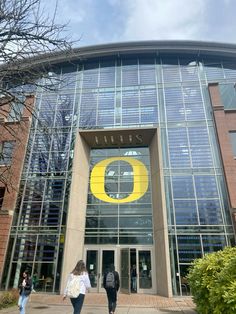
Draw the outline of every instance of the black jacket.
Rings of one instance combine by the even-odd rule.
[[[120,282],[119,275],[117,271],[113,271],[115,280],[115,289],[118,291],[120,287]],[[106,277],[108,273],[107,271],[104,275],[103,280],[103,287],[106,289],[114,289],[112,288],[107,288],[106,285]]]
[[[26,279],[26,284],[24,288],[23,285],[23,279],[20,285],[19,286],[19,293],[20,295],[23,294],[27,296],[30,295],[30,294],[32,290],[32,281],[30,278]]]

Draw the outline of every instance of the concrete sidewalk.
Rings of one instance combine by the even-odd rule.
[[[136,294],[128,295],[119,293],[118,298],[118,305],[116,310],[116,314],[160,314],[158,313],[167,314],[196,314],[195,306],[190,297],[166,298],[152,295]],[[26,314],[71,314],[73,311],[69,300],[63,301],[62,296],[56,295],[41,294],[35,293],[37,294],[32,294],[26,308]],[[104,314],[108,313],[106,295],[104,294],[88,293],[85,298],[85,302],[81,314]],[[14,306],[14,307],[2,310],[0,310],[0,313],[19,314],[18,307]]]
[[[118,314],[169,314],[193,314],[197,313],[192,309],[188,308],[183,309],[177,308],[165,308],[161,309],[146,307],[122,307],[118,306],[115,313]],[[73,313],[71,305],[43,305],[39,303],[31,302],[27,304],[26,310],[26,314],[69,314]],[[107,307],[101,306],[92,306],[84,305],[81,314],[104,314],[108,313]],[[1,310],[0,311],[1,314],[7,313],[12,314],[19,314],[18,307],[15,306],[7,309]]]

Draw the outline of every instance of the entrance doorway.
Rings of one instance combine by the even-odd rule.
[[[120,254],[120,266],[121,288],[122,293],[151,293],[151,294],[155,293],[155,283],[153,279],[155,277],[153,264],[153,258],[152,249],[134,248],[122,248]]]
[[[108,269],[111,264],[114,264],[116,269],[120,275],[120,288],[122,293],[143,293],[152,294],[156,293],[155,271],[154,262],[153,248],[149,247],[146,248],[142,247],[123,248],[117,247],[106,248],[88,247],[85,250],[85,255],[86,265],[89,275],[92,287],[91,292],[106,292],[103,288],[103,278],[104,274]]]
[[[103,278],[104,274],[108,269],[111,264],[115,264],[115,250],[113,249],[106,249],[98,248],[100,249],[95,248],[97,249],[87,249],[86,252],[86,266],[89,274],[91,285],[91,291],[94,292],[104,292],[103,285]]]

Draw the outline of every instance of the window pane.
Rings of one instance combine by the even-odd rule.
[[[173,188],[173,192],[174,198],[178,198],[176,199],[182,198],[186,199],[187,198],[194,198],[194,192],[193,185],[193,181],[191,176],[173,176],[172,180]]]
[[[200,240],[200,236],[194,236],[182,235],[184,236],[179,236],[177,237],[178,241],[179,261],[183,263],[183,262],[188,263],[192,261],[196,258],[201,258],[202,256],[201,245]]]
[[[3,201],[5,192],[5,188],[4,187],[0,187],[0,210],[2,207]]]
[[[176,222],[176,224],[181,225],[189,225],[198,224],[197,212],[196,207],[196,202],[191,200],[174,200]]]
[[[0,165],[7,165],[11,164],[12,157],[14,145],[15,142],[13,141],[4,141],[6,142],[2,142],[0,146]]]
[[[236,156],[236,132],[229,132],[230,136],[230,137],[232,148],[233,154],[235,158]]]
[[[20,121],[21,119],[24,108],[24,105],[21,103],[11,103],[11,108],[9,113],[8,120],[9,122],[14,121]]]

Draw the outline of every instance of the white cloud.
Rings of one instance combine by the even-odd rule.
[[[62,23],[69,21],[68,28],[70,33],[74,39],[78,39],[82,36],[80,45],[92,45],[104,43],[140,40],[160,40],[173,39],[231,42],[235,42],[236,38],[235,29],[236,25],[235,12],[235,0],[58,0],[58,15],[57,22]],[[57,0],[41,0],[48,9],[55,5]]]
[[[92,5],[91,0],[49,0],[51,1],[45,0],[41,0],[42,5],[44,8],[45,12],[52,13],[53,13],[57,5],[57,20],[58,22],[63,24],[68,22],[73,23],[82,23],[86,16],[86,8],[90,7],[91,9]]]
[[[79,23],[83,22],[86,16],[86,3],[83,1],[74,1],[69,0],[65,1],[66,0],[63,0],[59,1],[60,10],[60,14],[62,18],[68,20],[72,23]],[[88,7],[91,6],[90,2],[91,1],[87,0],[87,5]]]
[[[124,40],[158,39],[194,39],[202,33],[204,21],[204,14],[205,0],[195,0],[191,1],[181,0],[126,0],[126,11],[128,15],[123,35]]]

